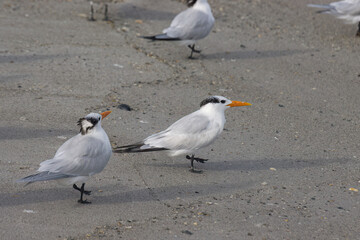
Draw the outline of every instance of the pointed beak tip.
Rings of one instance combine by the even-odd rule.
[[[102,113],[99,114],[102,116],[102,120],[103,119],[113,111],[106,111]]]
[[[251,106],[252,104],[250,103],[238,101],[232,101],[231,103],[226,106],[234,107],[247,106]]]

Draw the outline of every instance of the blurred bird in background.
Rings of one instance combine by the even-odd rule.
[[[317,12],[318,13],[326,13],[334,16],[345,21],[345,23],[350,24],[358,24],[358,30],[356,36],[360,36],[360,0],[345,0],[343,1],[333,2],[329,4],[321,5],[313,4],[309,4],[306,6],[311,7],[318,8],[322,9]]]
[[[178,14],[172,21],[169,27],[163,30],[163,34],[160,34],[152,36],[143,36],[143,38],[148,39],[155,41],[180,41],[181,44],[186,45],[191,49],[191,53],[189,57],[191,60],[193,57],[193,52],[200,53],[201,51],[195,49],[195,45],[196,41],[205,38],[210,32],[214,25],[215,20],[212,14],[211,8],[207,1],[208,0],[188,0],[187,3],[189,7],[188,9]]]

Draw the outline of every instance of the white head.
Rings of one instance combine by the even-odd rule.
[[[211,108],[224,111],[228,108],[233,107],[245,106],[249,106],[253,104],[251,104],[246,102],[234,101],[232,101],[222,96],[212,96],[207,98],[200,103],[200,107],[203,108]]]
[[[80,126],[80,131],[82,135],[84,135],[90,133],[93,129],[97,128],[101,128],[101,120],[111,113],[111,111],[106,111],[100,114],[96,113],[91,113],[84,117],[85,118],[80,118],[78,121],[78,126]]]

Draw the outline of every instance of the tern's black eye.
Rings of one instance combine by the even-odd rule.
[[[221,100],[221,103],[224,104],[226,103],[226,100]]]
[[[98,119],[100,122],[100,117]]]

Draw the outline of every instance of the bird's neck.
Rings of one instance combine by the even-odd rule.
[[[89,135],[94,136],[95,136],[95,137],[99,135],[103,130],[101,126],[97,125],[95,127],[90,130],[89,131],[86,135],[91,136]]]
[[[206,115],[213,121],[217,122],[221,125],[224,125],[226,120],[225,121],[225,117],[224,110],[220,109],[219,109],[211,104],[208,104],[206,105],[200,109],[201,112]]]
[[[205,0],[198,0],[193,7],[194,9],[205,12],[206,13],[211,13],[211,9],[207,1]]]

